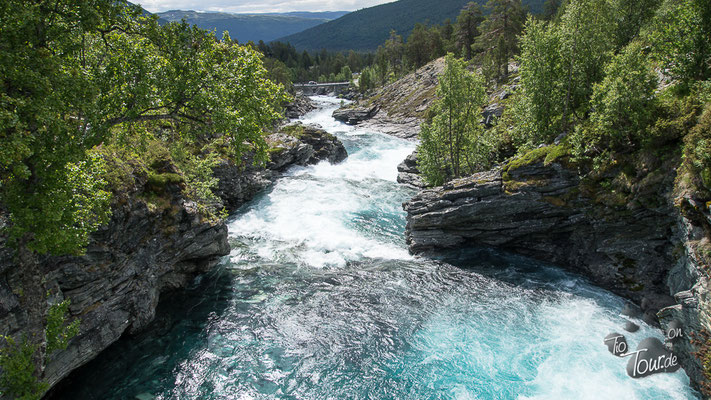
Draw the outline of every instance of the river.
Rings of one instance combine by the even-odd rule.
[[[414,193],[396,182],[396,166],[416,147],[412,142],[342,124],[330,118],[340,100],[316,96],[320,108],[301,118],[305,123],[317,123],[340,138],[350,154],[345,162],[294,168],[228,220],[232,252],[215,271],[198,279],[187,291],[163,301],[157,319],[148,332],[120,341],[75,375],[56,398],[81,399],[601,399],[683,399],[696,398],[683,371],[637,379],[628,378],[625,371],[627,360],[610,355],[602,340],[611,332],[623,332],[622,299],[574,275],[541,263],[487,249],[473,249],[451,254],[439,262],[409,256],[404,239],[405,215],[400,204]],[[642,327],[637,333],[625,333],[631,347],[650,335],[662,339],[660,332],[636,320]]]

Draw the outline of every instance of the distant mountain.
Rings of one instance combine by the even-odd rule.
[[[278,13],[274,13],[256,14],[259,15],[276,15],[291,16],[307,18],[333,20],[341,17],[349,13],[348,11],[337,11],[315,12],[306,12],[296,11],[294,12]]]
[[[279,38],[279,41],[292,43],[297,49],[318,50],[323,48],[331,50],[345,50],[349,49],[369,51],[374,50],[388,38],[391,30],[406,37],[418,22],[427,22],[431,24],[440,24],[448,18],[455,20],[464,6],[472,0],[401,0],[363,9],[347,14],[335,20],[313,27],[302,32]],[[529,6],[532,12],[537,13],[542,11],[544,0],[523,0],[524,4]],[[474,0],[478,3],[485,4],[487,0]]]
[[[251,40],[255,42],[262,40],[268,42],[280,37],[296,33],[329,21],[347,14],[347,12],[310,13],[306,12],[255,14],[237,14],[213,12],[204,12],[173,10],[155,14],[163,20],[170,22],[178,22],[184,19],[189,23],[208,30],[215,30],[219,38],[224,31],[228,31],[231,37],[243,43]]]

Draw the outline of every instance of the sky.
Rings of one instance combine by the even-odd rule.
[[[176,10],[215,11],[241,13],[255,13],[301,11],[352,11],[394,1],[395,0],[295,0],[291,1],[279,0],[138,0],[132,2],[140,5],[150,12],[158,12],[170,10]]]

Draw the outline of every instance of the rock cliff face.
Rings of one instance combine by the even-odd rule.
[[[417,166],[417,159],[418,153],[416,149],[413,153],[406,157],[406,159],[397,167],[398,171],[397,183],[402,183],[417,188],[422,188],[426,187],[424,180],[420,177],[420,172]]]
[[[379,110],[378,106],[373,106],[369,107],[364,107],[342,108],[334,111],[332,115],[334,119],[344,122],[350,125],[355,125],[361,122],[369,119],[376,115]]]
[[[445,67],[444,57],[431,62],[415,71],[379,89],[367,98],[334,112],[334,118],[341,120],[350,124],[374,129],[400,138],[411,139],[417,138],[420,130],[420,125],[425,113],[434,99],[439,75]]]
[[[403,206],[407,213],[407,241],[413,253],[425,253],[472,244],[496,247],[566,267],[588,277],[597,284],[633,301],[641,307],[646,321],[667,327],[674,319],[682,323],[684,338],[673,345],[682,365],[697,387],[705,382],[703,362],[696,354],[700,347],[692,343],[695,339],[708,339],[711,331],[711,299],[708,293],[708,249],[709,228],[708,209],[688,198],[673,201],[674,169],[669,167],[666,174],[649,174],[646,178],[644,191],[662,200],[652,204],[637,202],[633,205],[610,201],[610,189],[596,193],[566,162],[549,162],[539,159],[521,163],[514,163],[451,182],[441,187],[423,190]]]
[[[285,106],[285,117],[288,119],[294,119],[298,118],[307,113],[315,109],[315,107],[312,102],[308,97],[301,95],[295,95],[293,101],[289,103]]]
[[[111,222],[93,234],[85,255],[78,257],[42,257],[24,252],[17,254],[5,244],[5,238],[0,238],[0,335],[27,336],[40,345],[38,360],[44,356],[44,327],[49,301],[71,300],[69,319],[81,319],[80,334],[71,340],[67,349],[51,354],[43,370],[43,379],[52,385],[94,357],[124,334],[140,331],[152,321],[162,293],[186,286],[195,276],[212,268],[229,252],[225,221],[209,221],[200,216],[195,203],[185,199],[178,184],[168,184],[158,199],[146,196],[146,177],[136,177],[135,190],[115,197]],[[346,157],[345,149],[336,138],[314,127],[304,127],[298,136],[282,133],[273,134],[268,138],[272,143],[271,159],[266,167],[241,167],[227,162],[215,171],[220,183],[218,193],[231,211],[253,197],[291,164],[307,165],[326,159],[336,163]],[[0,225],[6,223],[6,215],[0,214]]]
[[[546,261],[566,266],[592,278],[596,283],[640,304],[651,321],[658,310],[672,302],[665,285],[673,248],[669,240],[674,222],[670,208],[662,207],[654,209],[616,210],[599,206],[579,193],[580,180],[576,173],[557,163],[545,167],[541,161],[508,171],[508,179],[504,179],[501,169],[480,173],[467,178],[454,181],[444,186],[421,192],[404,206],[408,213],[407,238],[410,248],[414,253],[472,243],[496,247]]]
[[[711,217],[708,206],[698,203],[690,196],[682,196],[675,201],[680,211],[674,229],[674,239],[677,244],[675,248],[675,258],[667,280],[670,292],[674,294],[675,304],[661,310],[658,314],[662,327],[666,331],[674,321],[680,321],[683,328],[683,338],[672,345],[673,350],[680,358],[681,364],[696,386],[708,386],[707,367],[703,366],[710,358],[709,349],[703,345],[711,340],[711,299],[710,268],[711,254],[709,253],[711,232]],[[707,389],[704,394],[709,398],[709,393]]]

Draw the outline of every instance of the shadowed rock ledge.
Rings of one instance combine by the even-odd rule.
[[[673,299],[667,293],[665,278],[670,268],[672,246],[668,239],[671,235],[674,221],[668,206],[655,209],[619,210],[597,206],[580,193],[580,179],[576,173],[557,163],[545,167],[541,161],[509,170],[505,180],[501,168],[454,181],[442,187],[422,191],[403,206],[408,213],[407,238],[411,251],[418,253],[472,244],[496,247],[567,267],[589,277],[599,285],[638,302],[646,312],[650,321],[659,309],[672,303]]]

